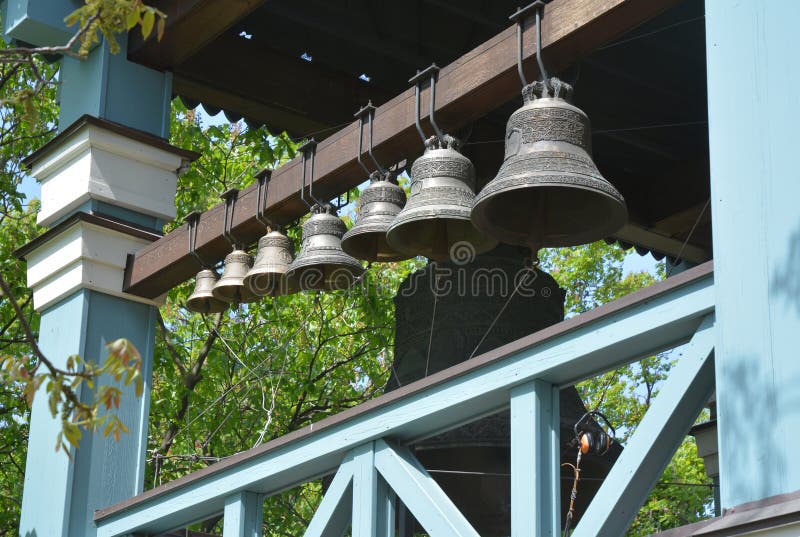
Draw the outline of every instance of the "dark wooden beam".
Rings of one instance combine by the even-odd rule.
[[[352,119],[352,114],[370,99],[377,103],[383,103],[391,97],[388,91],[350,75],[313,62],[307,62],[298,57],[294,58],[270,49],[267,36],[257,36],[247,39],[228,33],[217,38],[213,46],[175,67],[173,85],[174,93],[217,108],[234,112],[268,126],[273,132],[287,131],[293,135],[302,135],[341,124]],[[259,64],[253,65],[253,57],[258,58]]]
[[[165,33],[160,42],[152,36],[146,40],[142,39],[141,32],[135,30],[130,33],[128,48],[128,56],[131,60],[159,70],[170,69],[198,52],[226,30],[264,3],[265,0],[156,0],[150,3],[167,14]]]
[[[443,127],[452,130],[471,122],[519,95],[520,88],[516,68],[516,29],[512,26],[442,69],[437,86],[437,120]],[[546,6],[543,22],[543,44],[549,67],[556,73],[592,50],[677,4],[681,0],[555,0]],[[188,251],[188,233],[185,225],[136,253],[126,272],[126,291],[145,297],[155,297],[193,276],[199,267]],[[318,197],[334,196],[361,183],[364,175],[356,163],[358,126],[355,122],[319,144],[315,167],[314,190]],[[374,142],[376,157],[385,162],[395,162],[419,153],[421,144],[414,127],[414,92],[409,89],[378,108],[375,118]],[[273,172],[267,198],[267,215],[277,223],[290,222],[308,211],[299,198],[300,170],[299,159],[295,159]],[[218,205],[203,214],[199,221],[197,243],[198,251],[205,259],[219,259],[230,249],[222,235],[223,206]],[[263,232],[263,227],[256,221],[256,191],[252,186],[240,194],[233,220],[234,232],[241,241],[253,244]],[[534,30],[529,20],[525,32],[525,68],[529,78],[536,76],[534,49]],[[423,94],[423,111],[428,97],[427,89]]]

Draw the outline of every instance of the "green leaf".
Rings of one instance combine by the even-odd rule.
[[[126,19],[127,29],[130,30],[136,26],[140,22],[141,18],[141,15],[138,7],[133,7],[129,12]]]
[[[152,31],[155,20],[155,16],[152,10],[146,10],[142,18],[141,27],[142,36],[147,39]]]

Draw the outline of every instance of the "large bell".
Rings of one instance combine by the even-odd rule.
[[[386,233],[395,218],[401,211],[406,202],[406,195],[402,188],[398,185],[395,176],[389,172],[382,174],[374,171],[370,177],[371,183],[360,195],[357,206],[357,222],[342,238],[342,249],[347,253],[359,259],[370,261],[384,262],[397,261],[411,257],[392,248],[387,242]]]
[[[559,322],[564,318],[564,292],[550,275],[540,270],[531,271],[526,251],[516,246],[502,245],[474,259],[431,264],[411,274],[400,284],[395,299],[395,351],[387,392],[409,384]],[[409,445],[416,457],[482,537],[510,536],[510,415],[507,409]],[[581,480],[575,506],[576,521],[582,516],[622,448],[616,442],[605,455],[587,454],[581,460]],[[571,443],[574,437],[573,426],[587,410],[573,385],[560,390],[560,461],[575,464],[576,449]],[[562,522],[569,506],[573,472],[562,466],[560,494]]]
[[[225,257],[223,273],[219,280],[213,288],[213,296],[219,300],[229,303],[241,303],[254,302],[260,297],[245,286],[243,280],[252,266],[253,262],[252,258],[246,251],[235,249]]]
[[[212,290],[218,279],[216,272],[210,269],[204,269],[197,273],[195,287],[192,293],[188,298],[186,302],[186,307],[191,311],[199,313],[218,313],[224,311],[227,307],[227,303],[214,297]]]
[[[501,242],[538,248],[584,244],[610,236],[627,222],[627,211],[623,197],[600,173],[591,158],[591,134],[590,121],[584,112],[567,102],[573,89],[569,85],[553,77],[548,84],[539,80],[522,88],[524,105],[512,114],[507,124],[504,161],[497,175],[476,197],[471,215],[474,226]]]
[[[259,240],[257,255],[253,266],[244,278],[243,285],[257,296],[280,296],[294,293],[298,291],[297,282],[293,279],[286,276],[288,268],[294,257],[294,246],[291,239],[278,230],[271,230]]]
[[[330,205],[315,204],[311,210],[311,217],[304,223],[302,228],[303,238],[300,252],[288,268],[287,276],[296,280],[300,290],[337,290],[349,288],[364,271],[359,261],[342,251],[341,240],[346,230],[346,226],[336,214],[335,209]]]
[[[460,244],[467,244],[475,254],[487,251],[496,245],[496,241],[477,230],[470,220],[470,213],[475,195],[475,170],[470,160],[459,152],[460,142],[447,134],[442,144],[436,136],[427,139],[425,153],[412,164],[410,195],[405,207],[398,215],[387,232],[388,244],[398,251],[411,255],[421,255],[431,259],[443,261],[450,257],[451,249]]]

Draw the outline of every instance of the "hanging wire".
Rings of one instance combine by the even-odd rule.
[[[468,359],[472,359],[475,355],[485,340],[491,332],[499,319],[519,290],[523,284],[527,281],[528,276],[527,273],[524,277],[520,278],[514,289],[496,315],[493,320],[468,358]],[[538,263],[529,265],[526,269],[532,272],[536,270]]]
[[[674,270],[679,264],[682,258],[681,257],[688,243],[692,237],[699,223],[710,204],[710,197],[704,205],[701,211],[698,215],[691,229],[686,238],[683,242],[677,256],[666,274],[665,278],[668,278]]]
[[[440,275],[435,270],[436,267],[434,262],[433,268],[434,272],[434,287],[433,291],[434,297],[429,334],[429,338],[426,356],[425,377],[428,377],[429,369],[430,359],[434,330],[438,298],[438,292],[440,279]]]
[[[699,16],[667,25],[643,34],[622,39],[611,43],[602,47],[595,49],[595,51],[599,51],[604,50],[654,35],[670,29],[688,24],[694,22],[705,19],[704,15]]]

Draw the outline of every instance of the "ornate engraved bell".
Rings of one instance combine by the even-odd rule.
[[[591,158],[591,134],[590,121],[584,112],[567,102],[572,92],[572,86],[552,77],[549,83],[538,81],[525,86],[522,90],[524,105],[512,114],[507,124],[504,161],[497,175],[476,197],[471,215],[473,224],[483,232],[504,243],[529,246],[536,250],[542,247],[568,246],[589,243],[612,234],[627,222],[627,210],[623,197],[600,173]]]
[[[448,259],[452,248],[459,243],[468,243],[474,253],[482,253],[496,246],[496,241],[476,229],[470,220],[470,213],[475,195],[475,170],[470,160],[459,152],[460,142],[451,136],[445,135],[441,144],[437,135],[426,140],[424,154],[413,163],[411,171],[412,182],[408,202],[391,225],[387,233],[388,244],[398,251],[411,255],[420,255],[439,261]]]
[[[244,285],[243,280],[252,266],[253,262],[252,257],[246,252],[239,249],[235,249],[225,257],[223,273],[219,280],[213,288],[213,296],[219,300],[230,303],[242,303],[253,302],[259,299],[259,296],[250,289]]]
[[[186,304],[187,309],[194,312],[201,313],[218,313],[224,311],[227,307],[227,303],[214,297],[212,291],[218,279],[216,272],[210,269],[204,269],[197,273],[195,287],[192,293],[188,298]]]
[[[342,249],[347,253],[357,258],[369,261],[386,262],[403,260],[412,256],[394,250],[388,243],[386,239],[386,233],[395,218],[399,214],[406,202],[406,196],[403,190],[397,183],[395,176],[390,172],[383,174],[374,171],[370,177],[371,183],[360,195],[356,209],[357,215],[356,224],[342,237]]]
[[[244,278],[243,282],[244,286],[258,296],[277,296],[295,293],[298,289],[295,280],[286,277],[287,270],[294,257],[294,247],[291,239],[278,230],[271,230],[259,240],[256,258],[253,266]]]
[[[364,270],[359,261],[342,251],[341,240],[347,228],[330,204],[315,204],[311,210],[311,216],[303,225],[303,238],[300,252],[288,268],[287,277],[295,279],[300,290],[321,290],[325,291],[345,289],[351,286]]]

